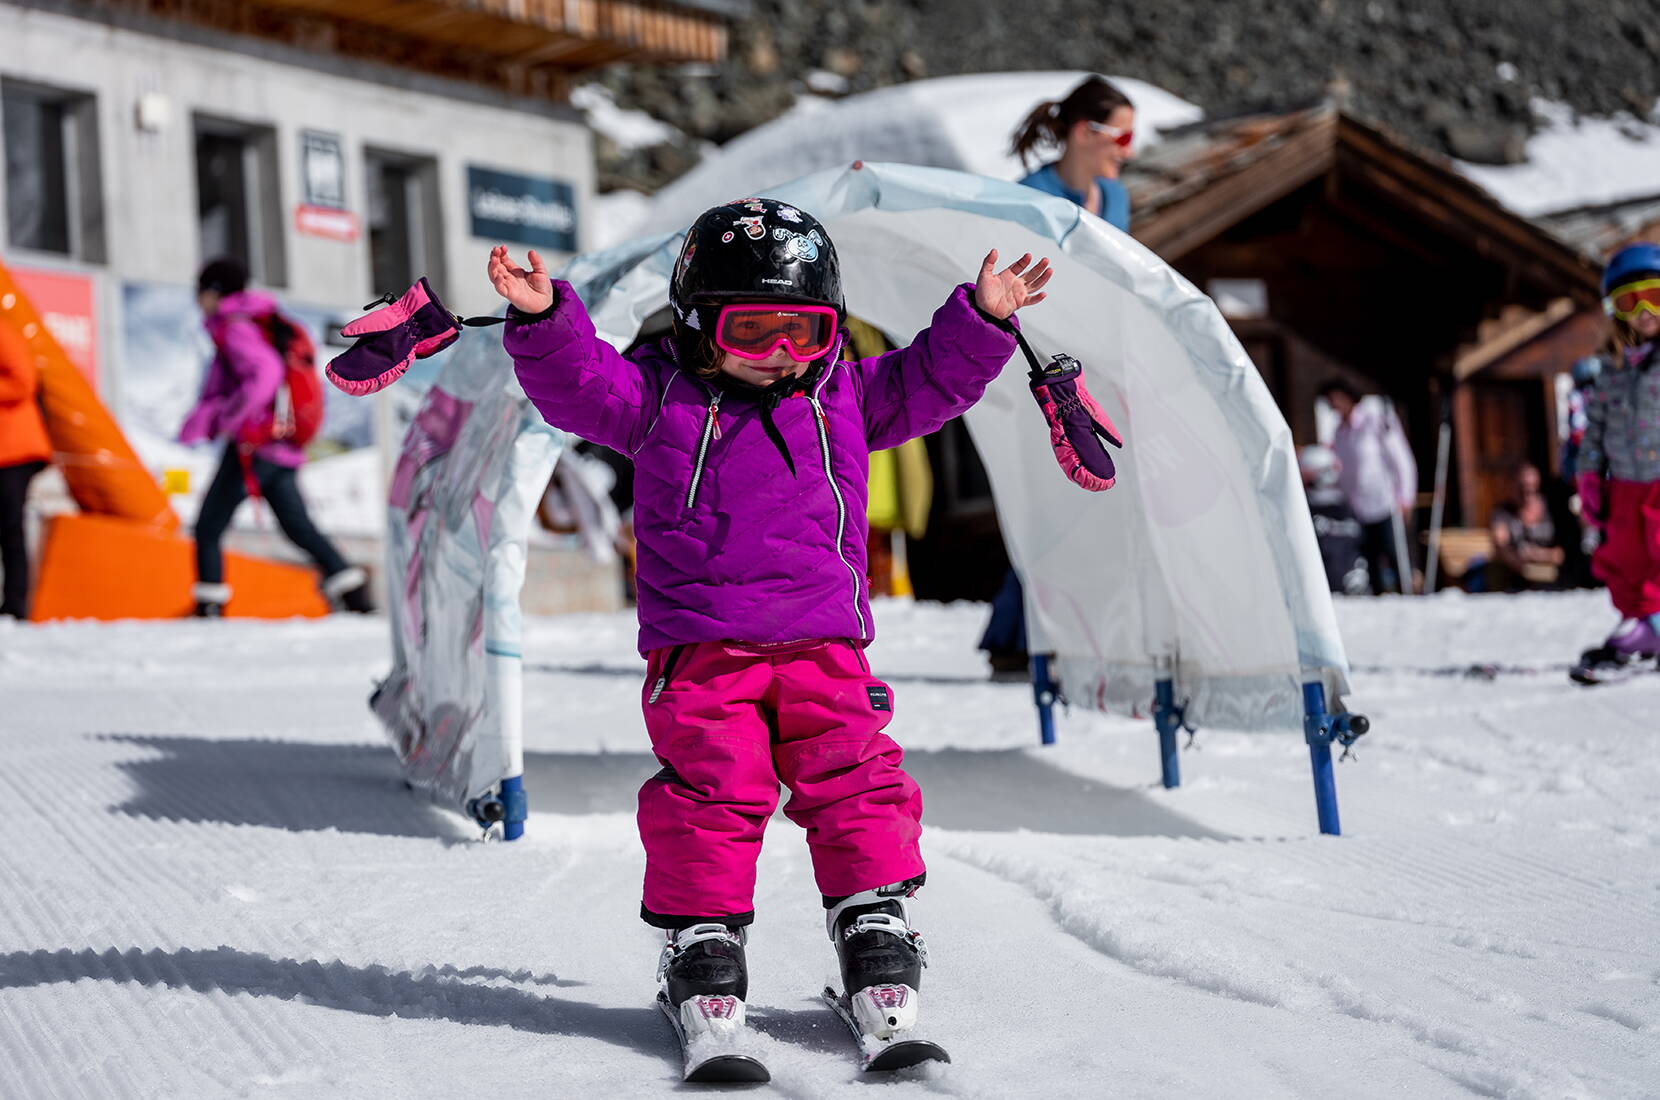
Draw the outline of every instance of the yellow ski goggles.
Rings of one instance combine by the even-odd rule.
[[[1604,298],[1604,305],[1610,315],[1625,323],[1633,320],[1639,312],[1648,311],[1660,316],[1660,277],[1635,281],[1615,288]]]

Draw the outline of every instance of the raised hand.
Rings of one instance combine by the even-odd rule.
[[[1041,292],[1053,274],[1047,256],[1032,266],[1030,253],[1024,254],[1016,261],[1000,272],[994,270],[999,253],[993,248],[984,259],[976,282],[975,299],[980,309],[997,318],[1007,318],[1020,308],[1038,303],[1047,296]]]
[[[536,314],[547,310],[553,301],[551,280],[544,263],[535,250],[530,250],[528,256],[531,267],[528,271],[512,263],[505,246],[498,245],[491,250],[487,273],[496,292],[523,313]]]

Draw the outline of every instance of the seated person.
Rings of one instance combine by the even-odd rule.
[[[1494,508],[1489,521],[1493,552],[1487,568],[1490,590],[1510,592],[1555,586],[1558,572],[1565,559],[1550,505],[1542,491],[1540,471],[1529,462],[1521,462],[1515,469],[1512,497]]]

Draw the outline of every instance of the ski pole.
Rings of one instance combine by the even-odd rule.
[[[1425,594],[1434,593],[1438,572],[1438,559],[1444,511],[1446,480],[1452,426],[1450,421],[1443,419],[1439,431],[1436,471],[1432,505],[1426,567]]]

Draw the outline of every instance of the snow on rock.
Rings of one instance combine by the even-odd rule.
[[[613,93],[602,84],[592,83],[575,88],[570,95],[570,103],[583,112],[589,125],[623,151],[646,147],[671,140],[680,135],[680,131],[643,111],[618,107]]]
[[[986,608],[879,601],[873,667],[895,690],[894,732],[924,789],[930,881],[912,910],[932,949],[922,1016],[956,1062],[892,1082],[884,1096],[1636,1096],[1654,1092],[1660,1024],[1660,728],[1660,676],[1590,691],[1566,683],[1566,663],[1612,624],[1603,593],[1340,601],[1338,611],[1355,669],[1353,705],[1376,723],[1338,775],[1345,836],[1317,836],[1302,736],[1203,730],[1183,757],[1184,787],[1161,789],[1151,722],[1131,715],[1061,714],[1058,746],[1039,748],[1028,687],[990,683],[975,645]],[[641,664],[630,615],[531,619],[526,634],[528,836],[516,845],[479,845],[469,824],[408,794],[364,700],[388,662],[384,620],[341,615],[322,620],[0,625],[0,1096],[465,1095],[656,1097],[679,1089],[679,1051],[651,999],[659,938],[636,920],[642,860],[633,820],[635,789],[656,770],[638,716]],[[801,833],[780,815],[761,857],[749,1006],[775,1080],[749,1096],[866,1097],[842,1025],[814,997],[835,966]]]
[[[1544,125],[1527,143],[1527,160],[1520,165],[1491,166],[1457,162],[1458,170],[1517,213],[1532,217],[1579,207],[1613,203],[1660,194],[1660,124],[1634,119],[1577,117],[1568,105],[1540,99],[1533,104]],[[1659,103],[1653,117],[1660,119]]]

